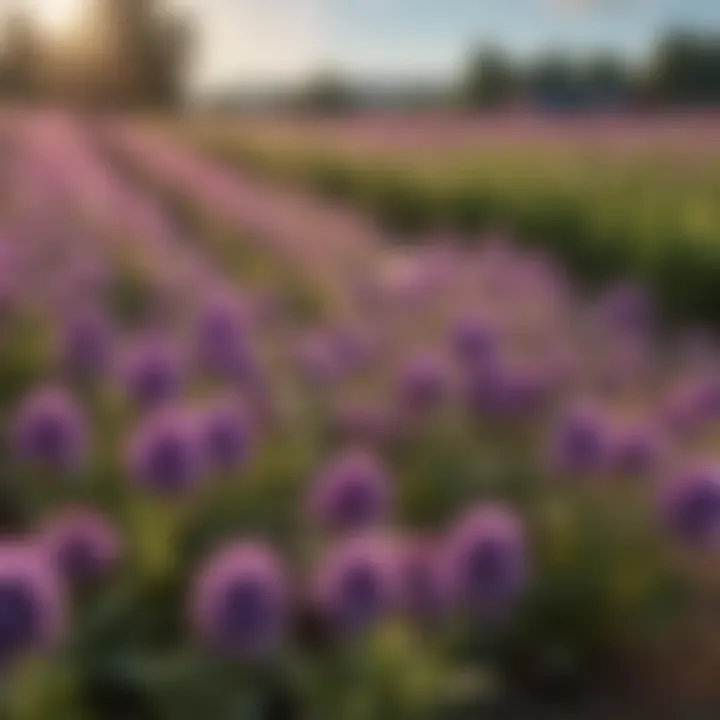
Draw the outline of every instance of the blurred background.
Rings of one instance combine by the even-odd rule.
[[[719,12],[712,0],[657,0],[513,0],[499,8],[488,3],[411,1],[314,0],[254,2],[250,0],[4,0],[2,7],[2,50],[0,86],[5,99],[111,108],[193,108],[247,111],[262,107],[324,111],[415,108],[432,109],[467,108],[583,112],[710,108],[719,102]]]

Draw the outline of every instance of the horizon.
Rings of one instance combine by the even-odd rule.
[[[382,83],[449,83],[456,78],[473,47],[484,44],[498,45],[522,62],[552,51],[581,57],[608,51],[638,65],[651,53],[655,39],[674,27],[707,30],[720,29],[720,4],[712,0],[507,0],[502,4],[492,0],[167,0],[170,7],[189,13],[195,28],[196,37],[189,82],[193,94],[210,94],[237,87],[278,89],[296,84],[321,69],[331,68],[349,81],[362,85]],[[85,0],[26,0],[21,4],[48,34],[63,35],[78,21],[73,15]],[[0,12],[19,6],[15,0],[0,0]]]
[[[670,28],[680,26],[695,29],[720,28],[720,4],[707,0],[507,0],[501,5],[493,0],[293,0],[204,0],[200,10],[198,0],[175,0],[174,4],[187,8],[198,16],[199,36],[193,85],[204,92],[253,82],[274,85],[293,83],[324,67],[331,67],[353,82],[408,81],[448,82],[454,79],[474,46],[485,43],[498,44],[520,59],[528,59],[552,50],[582,55],[608,50],[636,63],[648,56],[657,37]],[[253,39],[238,48],[243,33]]]

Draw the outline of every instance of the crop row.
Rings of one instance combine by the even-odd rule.
[[[337,137],[337,129],[324,140],[321,133],[311,134],[283,126],[283,132],[204,125],[189,131],[193,141],[220,159],[264,176],[317,192],[325,197],[347,201],[369,214],[392,242],[422,242],[440,233],[453,233],[470,242],[488,230],[502,228],[555,255],[578,276],[592,282],[628,275],[647,283],[670,314],[715,322],[720,318],[720,292],[716,279],[720,270],[720,162],[712,148],[717,131],[706,124],[697,129],[704,135],[693,137],[693,149],[687,149],[689,130],[676,148],[673,133],[654,132],[653,141],[643,145],[640,129],[624,130],[617,123],[584,139],[582,133],[569,128],[568,139],[532,128],[512,133],[479,127],[474,145],[467,137],[457,148],[429,138],[405,148],[403,127],[395,127],[378,138],[360,130]]]

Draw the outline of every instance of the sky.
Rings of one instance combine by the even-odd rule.
[[[498,41],[519,56],[531,55],[551,48],[583,51],[610,48],[636,58],[643,57],[660,31],[672,25],[720,28],[720,0],[174,0],[189,7],[199,22],[199,39],[195,68],[196,82],[201,85],[221,85],[255,79],[287,81],[329,64],[360,79],[429,77],[443,80],[457,71],[472,45],[485,41]]]
[[[587,51],[610,48],[636,58],[644,56],[657,34],[672,24],[720,29],[720,0],[164,0],[189,12],[198,24],[193,69],[193,85],[198,89],[230,86],[254,81],[282,83],[295,80],[321,67],[332,66],[359,80],[431,78],[443,81],[458,71],[472,46],[485,41],[498,42],[520,57],[550,49]],[[61,24],[83,0],[19,0],[38,9],[36,13]],[[17,0],[0,0],[1,5]]]

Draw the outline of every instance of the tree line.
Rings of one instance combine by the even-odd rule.
[[[29,14],[17,8],[6,18],[0,36],[0,98],[24,102],[57,100],[67,103],[114,108],[175,106],[181,102],[191,43],[191,26],[187,18],[169,12],[156,0],[93,0],[77,29],[65,37],[54,39],[43,36]]]
[[[633,64],[615,53],[607,52],[584,58],[555,52],[520,63],[500,46],[481,46],[471,52],[454,88],[429,89],[425,96],[398,91],[397,102],[408,107],[414,103],[429,106],[444,104],[493,109],[514,106],[528,106],[559,110],[705,107],[720,105],[720,34],[675,30],[668,33],[655,45],[651,54],[643,64]],[[300,107],[311,110],[338,111],[351,110],[364,103],[357,90],[347,79],[327,69],[308,82],[299,98]]]
[[[638,67],[611,53],[603,53],[581,60],[560,54],[550,54],[524,65],[516,62],[499,47],[483,47],[473,53],[462,76],[460,97],[472,106],[501,106],[524,101],[554,107],[614,106],[657,107],[700,107],[720,104],[720,33],[674,30],[665,35],[656,45],[647,62]]]

